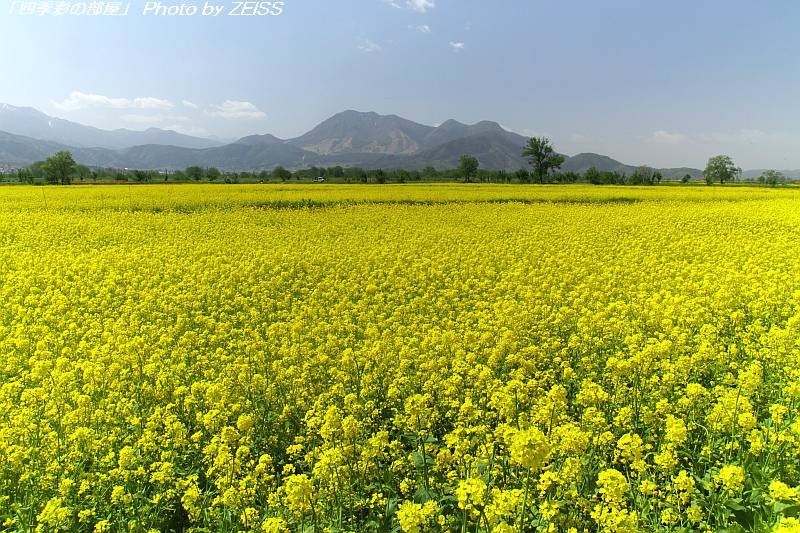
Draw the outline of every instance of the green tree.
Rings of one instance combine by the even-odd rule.
[[[687,184],[691,181],[692,178],[690,174],[686,173],[681,180],[682,183]]]
[[[549,139],[544,137],[531,137],[528,142],[522,153],[523,156],[528,158],[532,168],[532,174],[540,183],[544,183],[546,178],[551,170],[556,170],[560,168],[565,159],[562,155],[556,153]]]
[[[204,173],[202,168],[198,166],[191,166],[186,168],[185,172],[186,178],[196,181],[200,181],[202,178]]]
[[[600,171],[596,167],[592,166],[584,172],[584,177],[588,183],[596,185],[603,184],[603,177]]]
[[[423,169],[422,174],[424,178],[429,180],[434,179],[438,177],[438,173],[435,167],[428,165],[430,166],[427,166]]]
[[[147,181],[148,177],[148,176],[147,172],[140,170],[135,170],[131,172],[136,182],[143,182]]]
[[[220,178],[221,177],[221,173],[216,167],[212,167],[207,169],[205,173],[206,177],[209,181],[213,182]]]
[[[526,169],[522,168],[517,170],[514,174],[514,175],[518,180],[521,183],[529,183],[530,181],[530,174]]]
[[[468,183],[472,182],[477,175],[479,166],[479,162],[477,158],[466,154],[461,156],[460,161],[459,171],[465,182]]]
[[[76,171],[77,165],[69,151],[58,152],[41,163],[41,169],[45,174],[48,182],[52,183],[65,185],[70,183],[72,177]]]
[[[76,165],[75,172],[77,176],[80,180],[82,182],[92,176],[92,172],[88,167],[84,165]]]
[[[786,178],[784,174],[776,170],[765,170],[758,180],[759,182],[774,187],[779,184],[786,184]]]
[[[723,155],[719,155],[710,158],[704,171],[704,177],[707,185],[710,185],[716,181],[723,184],[729,181],[734,181],[741,173],[741,169],[735,165],[733,161],[729,156]]]
[[[281,181],[284,182],[291,178],[291,172],[286,169],[282,166],[277,166],[272,172],[272,176]]]

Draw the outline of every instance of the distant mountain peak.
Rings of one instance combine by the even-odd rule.
[[[233,143],[234,144],[254,146],[263,145],[268,145],[283,144],[285,141],[271,134],[264,134],[262,135],[252,135],[240,138]]]
[[[456,120],[451,118],[442,123],[437,127],[441,128],[460,127],[466,126],[467,125]]]
[[[20,108],[0,103],[0,162],[26,164],[43,159],[60,150],[71,150],[77,161],[90,166],[143,169],[179,169],[195,165],[237,171],[269,169],[279,165],[292,169],[314,166],[359,166],[365,168],[395,168],[420,169],[430,165],[439,168],[455,168],[464,153],[478,157],[482,168],[493,170],[515,170],[528,165],[521,154],[527,138],[506,130],[497,122],[485,120],[469,125],[451,118],[435,128],[393,115],[382,115],[372,111],[347,110],[332,116],[302,136],[287,141],[270,134],[252,135],[235,140],[202,139],[156,128],[139,131],[124,129],[107,131],[48,116],[32,108]],[[637,167],[626,165],[607,156],[589,152],[566,158],[562,171],[584,172],[592,166],[602,171],[632,173]],[[660,169],[665,177],[702,174],[698,169]]]
[[[30,107],[16,107],[9,104],[0,104],[0,130],[13,134],[43,141],[53,142],[76,147],[120,149],[149,144],[169,145],[190,148],[207,148],[224,144],[213,140],[181,134],[171,130],[165,130],[153,127],[143,131],[136,131],[128,129],[105,130],[50,116]]]
[[[483,120],[475,124],[475,126],[500,130],[507,131],[498,123],[494,121]]]
[[[433,128],[393,115],[381,115],[373,111],[367,112],[348,110],[330,117],[305,134],[291,141],[293,145],[319,155],[327,155],[361,153],[404,155],[413,154],[420,150],[423,138]]]

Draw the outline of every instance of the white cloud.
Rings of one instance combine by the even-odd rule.
[[[432,30],[431,29],[429,25],[425,24],[421,25],[409,25],[408,28],[422,33],[429,34],[430,34]]]
[[[137,109],[166,110],[174,108],[174,104],[168,100],[152,97],[138,97],[133,99],[118,97],[110,97],[102,95],[77,91],[72,91],[67,98],[60,102],[50,101],[55,107],[64,111],[72,111],[94,107],[117,109]]]
[[[649,142],[659,144],[679,144],[688,140],[688,136],[681,133],[673,132],[669,132],[662,130],[657,130],[646,140]]]
[[[198,105],[190,101],[186,100],[182,100],[182,102],[181,102],[183,106],[192,109],[198,109],[199,107]]]
[[[465,43],[463,42],[457,42],[451,41],[449,44],[453,50],[453,51],[458,52],[464,49],[465,47]]]
[[[360,43],[357,47],[360,50],[366,53],[378,52],[382,51],[382,47],[378,44],[368,39],[362,39]]]
[[[220,106],[210,106],[210,110],[205,112],[210,116],[228,119],[266,119],[267,115],[251,102],[243,101],[226,100]]]
[[[175,106],[173,103],[167,100],[151,97],[144,97],[142,98],[135,98],[133,101],[134,106],[132,107],[143,109],[171,109]]]
[[[429,9],[435,8],[435,0],[383,0],[383,2],[396,8],[405,8],[424,13]]]
[[[435,3],[434,0],[407,0],[406,4],[412,9],[419,12],[426,12],[427,10],[435,7]]]

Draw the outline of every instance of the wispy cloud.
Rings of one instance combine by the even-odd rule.
[[[408,9],[423,13],[427,12],[427,10],[435,7],[435,0],[382,0],[387,4],[399,9],[405,8]]]
[[[689,139],[687,135],[681,133],[664,131],[665,130],[656,130],[647,140],[648,142],[656,144],[681,144]]]
[[[72,91],[67,98],[61,101],[51,101],[52,105],[61,110],[66,111],[74,111],[94,107],[117,109],[138,109],[161,110],[168,110],[173,108],[174,104],[168,100],[152,97],[138,97],[134,98],[112,97],[91,93],[86,93],[79,91]]]
[[[231,120],[240,119],[258,120],[267,118],[267,114],[260,110],[257,106],[250,102],[244,101],[226,100],[220,106],[212,105],[206,112],[209,116],[222,118]]]
[[[449,44],[451,48],[452,48],[454,52],[459,52],[465,49],[465,42],[455,41],[451,41]]]
[[[424,24],[422,25],[409,25],[408,28],[422,33],[429,34],[432,32],[430,25]]]
[[[360,51],[367,53],[378,52],[382,51],[382,47],[378,44],[368,39],[364,38],[360,42],[357,47]]]
[[[190,101],[186,100],[182,100],[182,102],[181,102],[183,106],[192,109],[198,109],[199,107],[198,105]]]

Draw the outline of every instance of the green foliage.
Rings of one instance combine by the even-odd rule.
[[[185,169],[185,173],[188,179],[196,181],[200,181],[203,177],[204,173],[202,168],[198,166],[191,166]]]
[[[767,185],[774,187],[779,184],[785,184],[787,180],[784,174],[776,170],[765,170],[762,174],[758,179],[759,183]]]
[[[274,178],[284,182],[288,180],[292,177],[291,173],[282,166],[278,166],[272,171],[272,175]]]
[[[211,167],[206,170],[205,175],[206,179],[211,182],[215,181],[221,177],[221,173],[217,168]]]
[[[533,174],[540,183],[544,183],[550,171],[559,169],[565,160],[565,157],[555,152],[550,140],[544,137],[531,137],[528,142],[522,153],[523,157],[528,157],[531,165]]]
[[[710,158],[704,171],[704,175],[707,186],[717,181],[721,184],[731,181],[735,181],[741,174],[741,169],[737,167],[729,156],[723,155],[719,155]]]
[[[69,151],[60,151],[42,162],[41,167],[49,183],[65,185],[70,183],[72,178],[76,171],[77,165]]]
[[[476,178],[479,166],[479,162],[477,158],[466,154],[461,156],[459,171],[465,182],[472,182]]]

